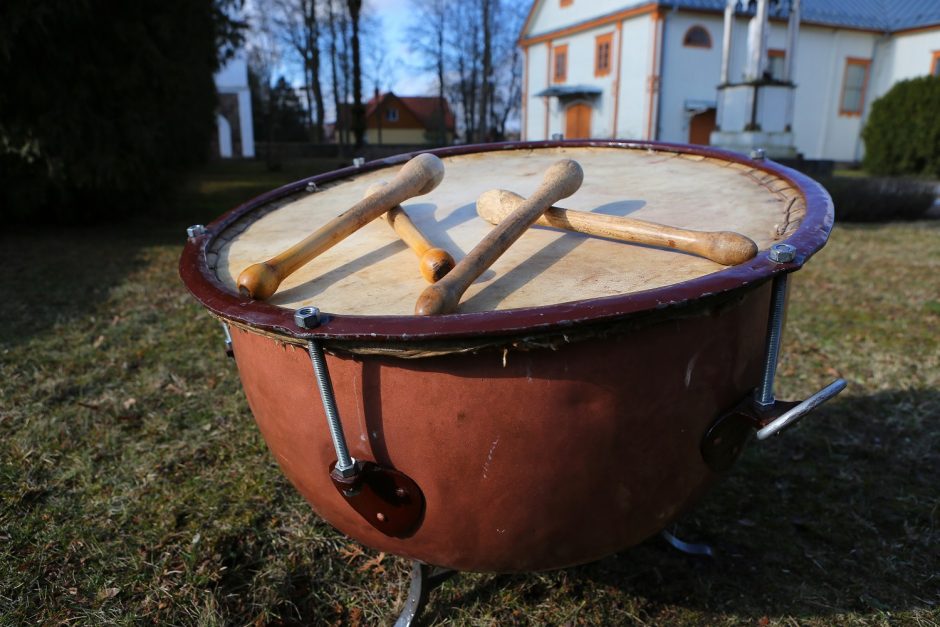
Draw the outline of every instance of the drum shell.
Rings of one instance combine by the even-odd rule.
[[[703,435],[714,420],[759,386],[763,364],[771,283],[749,285],[717,299],[701,299],[634,322],[626,321],[582,333],[572,328],[572,341],[553,348],[517,349],[509,337],[505,347],[416,359],[328,351],[327,362],[350,453],[357,459],[374,461],[405,473],[420,486],[427,501],[421,526],[408,538],[386,537],[360,517],[333,487],[327,471],[335,456],[308,353],[303,347],[237,327],[231,330],[241,380],[259,428],[282,470],[318,514],[337,529],[368,546],[435,565],[467,571],[512,572],[552,569],[590,561],[636,544],[665,527],[702,494],[715,477],[699,453]]]

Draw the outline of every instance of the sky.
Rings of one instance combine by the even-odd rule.
[[[417,69],[420,64],[420,56],[409,48],[407,32],[412,13],[410,0],[364,0],[363,15],[373,16],[380,21],[380,32],[386,48],[386,67],[380,87],[382,91],[392,91],[399,95],[408,96],[433,95],[436,89],[436,82],[433,75]],[[303,83],[303,78],[292,63],[282,62],[275,74],[283,74],[294,87],[300,87]],[[369,53],[365,48],[363,54],[364,73],[363,78],[363,92],[366,99],[370,98],[375,85],[371,77],[366,75],[370,61],[367,57]],[[256,0],[246,0],[245,7],[245,14],[251,14],[258,10]]]
[[[409,49],[407,34],[408,23],[411,17],[410,0],[368,0],[364,2],[368,11],[381,19],[390,64],[395,63],[390,73],[390,85],[382,85],[383,91],[389,89],[400,96],[430,95],[434,92],[436,84],[432,76],[414,69],[419,64],[418,56]],[[370,92],[373,85],[369,85]]]

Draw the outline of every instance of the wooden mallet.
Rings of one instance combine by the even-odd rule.
[[[380,192],[366,197],[298,243],[267,261],[252,265],[242,271],[237,280],[239,292],[254,299],[266,299],[274,293],[285,278],[315,257],[339,242],[366,224],[409,198],[428,193],[440,183],[444,174],[444,166],[440,159],[431,154],[423,153],[408,161],[389,184],[382,187]]]
[[[380,216],[386,222],[419,258],[419,269],[424,279],[430,283],[436,282],[448,273],[455,266],[455,260],[447,251],[434,246],[411,219],[399,204]],[[379,182],[370,186],[366,192],[367,196],[379,192],[387,183]]]
[[[579,164],[572,160],[566,159],[553,164],[547,171],[541,184],[533,194],[522,202],[507,218],[503,220],[474,247],[466,257],[459,262],[449,274],[439,281],[425,288],[417,302],[415,310],[417,315],[433,315],[454,312],[462,295],[478,276],[482,273],[526,231],[551,204],[574,193],[582,183],[583,173]]]
[[[741,234],[729,231],[698,231],[678,228],[640,220],[588,212],[551,207],[537,220],[536,224],[553,227],[594,236],[641,244],[671,248],[703,257],[723,265],[734,265],[743,263],[756,256],[758,248],[755,242]],[[523,198],[513,192],[502,190],[490,190],[481,195],[477,202],[477,212],[483,219],[497,225],[524,202]]]

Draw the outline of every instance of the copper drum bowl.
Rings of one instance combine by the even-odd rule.
[[[751,261],[727,268],[712,264],[619,293],[557,296],[548,304],[522,305],[470,295],[457,313],[423,318],[402,310],[389,314],[347,313],[317,281],[357,279],[347,290],[365,301],[381,301],[368,283],[372,265],[350,262],[372,250],[356,233],[347,240],[346,260],[324,260],[333,270],[317,270],[266,303],[238,295],[226,263],[239,267],[231,242],[299,198],[313,201],[339,184],[353,184],[372,175],[390,177],[409,155],[347,168],[287,185],[238,207],[190,237],[180,263],[181,278],[198,301],[229,327],[237,365],[249,404],[265,441],[285,474],[323,520],[366,546],[431,564],[465,571],[512,572],[552,569],[587,562],[635,545],[667,526],[703,495],[720,473],[703,457],[703,440],[719,418],[747,400],[760,385],[765,362],[773,277],[794,271],[826,243],[833,219],[831,200],[818,184],[794,171],[765,160],[699,147],[636,142],[564,141],[457,147],[433,151],[447,166],[443,187],[472,207],[480,184],[503,188],[499,177],[480,183],[459,177],[463,163],[496,161],[495,171],[505,170],[501,158],[585,156],[585,190],[592,174],[590,154],[598,153],[610,167],[636,168],[640,162],[654,168],[636,175],[645,180],[657,169],[668,179],[709,165],[761,193],[783,218],[769,217],[767,229],[751,235],[761,249]],[[350,505],[331,480],[330,469],[336,458],[308,352],[309,339],[323,346],[338,410],[351,456],[406,475],[424,494],[419,517],[405,533],[387,534]],[[694,209],[712,202],[695,194],[698,185],[678,178],[659,186],[670,190],[661,202],[640,188],[625,192],[646,210],[670,204],[680,192]],[[601,240],[607,255],[654,255],[652,267],[660,269],[668,255],[696,264],[690,255]],[[483,276],[481,287],[515,271],[526,286],[553,263],[541,258],[534,274],[521,273],[534,256],[522,249],[525,260]],[[413,301],[422,285],[416,270],[398,268],[408,279],[385,286]],[[295,324],[295,308],[312,303],[323,311],[323,323],[309,330]],[[774,262],[767,253],[771,242],[791,243],[798,253],[790,262]],[[408,256],[388,227],[379,224],[376,237],[387,237],[394,254]],[[569,255],[576,237],[538,228],[539,236],[561,239]],[[734,192],[719,181],[715,198],[735,204]],[[479,219],[465,212],[461,220],[440,219],[446,229]],[[320,222],[341,212],[344,206],[324,206]],[[301,239],[310,227],[300,226],[285,241]],[[743,442],[743,435],[726,454],[733,460]],[[609,176],[594,183],[597,188],[616,183]],[[278,230],[258,228],[258,238]],[[600,204],[589,197],[583,209]]]

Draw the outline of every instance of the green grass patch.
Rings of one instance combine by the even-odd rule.
[[[224,356],[219,325],[189,297],[175,273],[184,234],[175,228],[130,226],[56,232],[22,231],[1,234],[4,297],[0,306],[0,623],[165,624],[389,624],[407,593],[409,563],[362,548],[321,522],[281,475],[252,421],[232,362]],[[936,625],[940,620],[938,471],[940,467],[940,305],[940,222],[837,226],[829,245],[795,276],[777,392],[785,399],[808,394],[838,375],[850,380],[846,393],[784,436],[749,447],[739,463],[675,531],[683,539],[713,543],[718,560],[686,558],[656,539],[589,565],[548,573],[511,576],[463,574],[435,593],[427,618],[441,624]],[[299,177],[296,170],[265,174],[261,163],[214,164],[184,194],[187,204],[205,213],[188,222],[207,221],[250,195]]]

